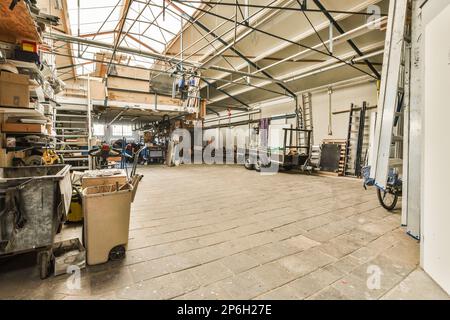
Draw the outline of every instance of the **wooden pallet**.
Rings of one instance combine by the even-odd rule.
[[[324,141],[323,139],[323,144],[337,144],[341,146],[341,153],[339,163],[339,169],[337,173],[340,176],[344,176],[345,174],[346,154],[347,145],[347,141],[344,139],[325,139]]]

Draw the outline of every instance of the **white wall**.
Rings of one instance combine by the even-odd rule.
[[[425,31],[425,90],[424,127],[423,206],[422,211],[423,215],[422,260],[425,271],[445,290],[450,294],[450,208],[449,204],[450,186],[450,171],[448,167],[450,155],[449,126],[450,116],[450,43],[449,33],[450,29],[450,1],[442,0],[439,8],[433,6],[438,4],[434,2],[424,9]]]
[[[312,93],[313,120],[314,128],[314,141],[316,145],[320,144],[325,139],[347,139],[347,135],[349,120],[349,113],[343,113],[332,116],[332,135],[328,135],[328,110],[329,106],[327,89]],[[332,97],[332,112],[349,110],[351,103],[362,106],[363,101],[367,101],[370,106],[377,106],[377,87],[375,82],[362,81],[361,83],[347,87],[337,88],[333,90]],[[265,118],[276,115],[293,114],[295,111],[295,104],[293,99],[282,99],[280,103],[272,102],[269,105],[261,104],[261,115],[253,115],[254,119]],[[232,119],[232,121],[248,120],[248,117],[243,118]],[[288,123],[295,124],[295,119],[289,119]],[[238,113],[242,111],[236,111],[232,113]],[[227,120],[220,123],[227,123]],[[216,123],[208,123],[211,125]]]

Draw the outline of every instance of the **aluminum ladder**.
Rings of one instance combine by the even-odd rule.
[[[385,52],[378,104],[377,118],[375,131],[374,150],[376,156],[373,163],[369,164],[371,167],[370,177],[374,179],[378,187],[385,188],[387,184],[388,176],[390,169],[395,168],[402,167],[403,161],[400,157],[402,146],[402,116],[405,104],[406,92],[407,75],[409,71],[407,69],[409,58],[408,48],[410,48],[408,34],[410,30],[410,26],[407,17],[410,7],[410,1],[406,0],[391,0],[390,4],[388,22],[386,33]]]
[[[308,93],[303,93],[302,96],[302,114],[303,128],[306,130],[310,130],[312,131],[311,138],[311,145],[314,145],[313,123],[312,106],[312,95],[309,91]]]

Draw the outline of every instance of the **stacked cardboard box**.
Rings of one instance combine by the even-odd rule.
[[[7,153],[7,149],[0,148],[0,167],[11,167],[13,164],[13,160],[14,158],[18,158],[22,159],[26,158],[26,154],[24,151],[8,152]]]
[[[43,134],[47,133],[46,126],[42,124],[36,124],[16,123],[4,122],[2,126],[2,132],[5,133],[34,133]]]
[[[30,108],[29,79],[27,75],[16,74],[2,71],[4,72],[0,72],[0,107],[11,107]]]

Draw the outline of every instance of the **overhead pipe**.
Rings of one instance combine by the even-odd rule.
[[[230,83],[240,86],[248,86],[252,87],[252,84],[244,83],[235,83],[234,81],[223,79],[218,79],[202,75],[198,75],[190,72],[187,72],[188,75],[196,76],[205,81],[213,81],[213,80],[221,82]],[[149,68],[142,67],[136,66],[130,66],[125,64],[117,63],[113,62],[112,65],[128,67],[136,69],[149,71],[156,72],[161,72],[170,76],[171,72]],[[90,61],[86,63],[104,63],[104,60],[92,59],[83,57],[78,59]],[[73,56],[55,52],[51,52],[51,54],[66,57],[71,57]],[[282,94],[280,93],[269,89],[257,88],[269,92],[277,94]],[[211,85],[214,89],[217,83]],[[209,101],[209,93],[207,97]],[[81,79],[83,76],[78,77]],[[69,78],[65,80],[70,80]],[[216,89],[219,91],[221,89]],[[76,66],[77,64],[72,65]],[[68,66],[63,67],[67,68]]]
[[[239,113],[229,116],[221,116],[214,118],[205,120],[204,123],[216,122],[217,121],[225,120],[237,118],[245,116],[248,116],[261,113],[261,110],[254,110],[252,111]]]
[[[366,33],[370,31],[370,27],[378,24],[383,22],[387,20],[387,18],[383,17],[372,21],[366,24],[360,26],[343,34],[339,35],[328,41],[325,41],[325,43],[320,43],[312,47],[312,49],[319,49],[328,43],[330,46],[332,42],[335,45],[341,42],[345,41],[349,38],[356,37]],[[297,61],[302,58],[308,55],[315,53],[310,49],[306,49],[301,51],[265,67],[261,68],[261,70],[266,70],[274,67],[288,61],[292,60]],[[231,84],[225,84],[219,88],[225,88]],[[255,75],[261,71],[257,70],[251,73]],[[237,81],[244,79],[244,77],[234,80]],[[219,78],[222,76],[218,76]]]
[[[236,38],[230,43],[218,51],[214,53],[215,57],[213,57],[205,61],[203,61],[206,58],[212,53],[208,52],[202,57],[199,60],[203,62],[202,66],[208,66],[212,65],[215,61],[214,59],[224,53],[238,42],[239,42],[245,38],[253,32],[253,29],[244,30],[241,34],[236,31]],[[257,27],[261,26],[272,19],[275,15],[279,14],[280,9],[276,10],[272,10],[269,14],[263,15],[264,13],[263,11],[261,20],[258,20],[258,18],[255,18],[256,22],[252,27]],[[292,4],[294,1],[286,1],[288,2],[281,7],[286,7]],[[236,30],[238,29],[235,26],[234,28]],[[223,39],[228,42],[228,39]],[[229,29],[233,31],[233,28]],[[264,9],[260,11],[261,13]]]
[[[73,43],[79,43],[94,47],[111,50],[114,50],[114,45],[105,42],[87,39],[85,38],[56,33],[49,33],[45,32],[42,37],[53,40],[58,41]],[[171,58],[165,55],[148,51],[144,51],[142,50],[129,47],[118,46],[115,51],[119,52],[131,54],[135,54],[140,56],[162,61],[168,62]],[[198,63],[189,61],[183,61],[190,66],[194,67],[198,67],[200,65]],[[180,63],[181,59],[174,59]]]
[[[315,4],[323,13],[329,20],[334,27],[340,32],[338,33],[344,34],[345,32],[343,28],[340,25],[327,10],[320,1],[321,0],[312,0]],[[346,41],[359,56],[364,56],[364,54],[354,42],[350,39]],[[364,61],[373,73],[381,80],[381,76],[377,69],[368,60],[364,60]]]
[[[291,45],[290,43],[284,42],[273,48],[264,52],[258,56],[252,59],[253,62],[257,62],[273,54],[285,49]],[[371,5],[376,4],[382,0],[367,0],[349,9],[350,10],[356,12],[364,9]],[[313,30],[299,34],[290,40],[297,42],[310,36],[314,34]],[[324,28],[328,28],[331,22],[325,21],[319,25],[315,28],[319,31],[323,30]],[[348,13],[342,13],[335,17],[336,21],[342,20],[352,15]],[[244,63],[234,68],[239,70],[247,66],[248,64]],[[217,76],[221,78],[228,76],[225,74]]]
[[[205,25],[196,19],[192,16],[188,14],[182,9],[178,7],[171,2],[174,7],[180,12],[182,17],[185,16],[187,17],[189,22],[196,25],[206,32],[210,32],[210,29]],[[295,94],[285,85],[281,83],[268,73],[266,71],[262,71],[263,75],[268,78],[270,82],[275,81],[277,85],[294,98]],[[230,50],[236,54],[250,65],[257,69],[261,69],[257,64],[253,62],[243,54],[236,48],[231,46]],[[214,33],[210,34],[219,40],[223,45],[227,46],[230,44],[219,36]],[[201,64],[200,68],[205,68],[205,64]],[[226,95],[234,98],[231,94],[225,93]],[[210,68],[212,67],[207,67]]]
[[[322,72],[332,70],[340,67],[347,66],[347,64],[341,62],[328,67],[319,68],[319,69],[313,71],[298,75],[291,77],[293,78],[286,79],[286,82],[290,82],[304,78],[310,76],[315,75]],[[384,50],[380,50],[375,52],[374,52],[360,57],[348,60],[349,62],[354,64],[354,63],[376,56],[384,54]]]
[[[251,20],[256,20],[254,26],[255,27],[261,26],[264,23],[272,16],[278,14],[278,12],[281,8],[271,12],[267,15],[263,14],[264,9],[260,10],[247,18],[246,21],[249,25]],[[189,21],[193,24],[199,25],[200,21],[199,21],[186,13],[180,8],[175,5],[174,1],[167,0],[169,4],[170,4],[182,14],[176,13],[170,9],[166,9],[177,15]],[[207,32],[207,36],[209,34],[213,35],[215,39],[213,41],[219,40],[222,45],[228,46],[228,42],[230,37],[231,36],[225,37],[226,44],[223,43],[221,37],[224,36],[236,28],[234,27],[224,32],[221,36],[216,36],[210,31]],[[245,30],[245,26],[241,26],[240,23],[238,28],[243,30],[236,33],[239,34],[245,31],[247,33],[243,36],[245,37],[253,31],[252,29],[248,30]],[[215,58],[221,54],[214,54],[214,57],[203,63],[204,64],[208,63],[209,64],[201,67],[208,67],[209,69],[213,69],[213,66],[208,62],[212,59],[217,59]],[[206,54],[200,57],[199,61],[202,61],[211,55],[214,51],[209,50]],[[211,44],[208,44],[199,49],[189,56],[190,57],[194,54],[198,52],[206,47]],[[283,6],[287,6],[291,4],[294,0],[288,0],[286,4],[283,4]],[[156,4],[150,4],[151,6],[162,7]],[[262,20],[258,20],[261,12]],[[136,0],[134,1],[142,3],[142,1]],[[206,39],[206,35],[201,38],[202,39]],[[183,14],[190,18],[183,17]],[[238,41],[242,40],[244,38],[240,38]],[[221,70],[215,69],[219,72]]]
[[[374,79],[368,76],[360,76],[352,79],[331,83],[301,91],[295,93],[299,96],[305,93],[313,93],[326,92],[331,85],[335,90],[346,88],[357,84],[366,83],[375,83]],[[255,103],[251,105],[252,110],[260,110],[266,107],[288,103],[292,99],[285,97],[281,98],[275,98],[262,102]]]
[[[206,69],[201,67],[201,65],[197,62],[170,57],[163,54],[156,53],[128,47],[120,46],[116,48],[116,52],[122,52],[122,53],[138,55],[144,57],[162,61],[167,62],[171,61],[175,61],[179,63],[183,62],[184,65],[194,68],[199,69]],[[44,33],[43,36],[45,38],[57,41],[73,43],[79,43],[98,48],[109,50],[114,50],[114,45],[100,41],[92,40],[80,37],[72,36],[63,34],[55,33]],[[216,66],[212,66],[208,69],[219,71],[251,77],[256,79],[265,80],[269,80],[275,83],[283,83],[283,81],[276,79],[269,79],[265,77],[259,76],[253,76],[252,74],[240,71],[236,71]]]
[[[221,124],[220,121],[218,124],[207,126],[209,127],[203,127],[204,130],[217,129],[222,128],[226,128],[232,126],[236,127],[237,126],[247,125],[250,124],[255,123],[259,123],[261,119],[247,119],[249,120],[244,120],[240,121]],[[268,118],[272,121],[281,120],[291,119],[296,118],[296,114],[287,114],[283,115],[275,115]]]
[[[249,24],[253,22],[255,26],[259,26],[268,21],[267,17],[272,17],[272,15],[277,14],[281,9],[281,8],[268,13],[265,11],[269,10],[263,9],[250,16],[247,21]],[[271,3],[278,2],[282,8],[283,7],[288,6],[294,2],[294,0],[285,0],[283,1],[272,1]],[[241,33],[246,32],[247,34],[248,30],[243,26],[239,26],[236,31],[238,37]],[[215,50],[208,50],[203,57],[200,58],[199,61],[202,61],[212,54],[215,54]],[[224,37],[224,40],[228,42],[233,39],[234,34]],[[227,30],[225,34],[229,33],[235,28],[234,26]],[[183,3],[178,1],[170,1],[171,5],[175,5],[174,3]],[[250,29],[250,33],[252,32]]]
[[[330,66],[319,67],[318,69],[312,71],[306,72],[302,72],[302,70],[299,70],[298,74],[293,76],[289,78],[290,74],[279,77],[287,83],[320,73],[349,65],[344,62],[339,62],[341,63],[334,64]],[[357,62],[365,58],[368,58],[375,55],[379,55],[384,53],[384,49],[376,52],[360,57],[350,60],[350,64],[351,63]],[[254,89],[250,88],[245,88],[241,90],[237,90],[233,92],[229,93],[233,95],[238,95],[252,90]],[[212,102],[217,102],[226,98],[224,97],[219,97],[211,99]],[[271,83],[266,81],[255,85],[262,87],[267,85]],[[333,63],[335,62],[330,60],[328,63]],[[343,59],[348,59],[347,57]]]

